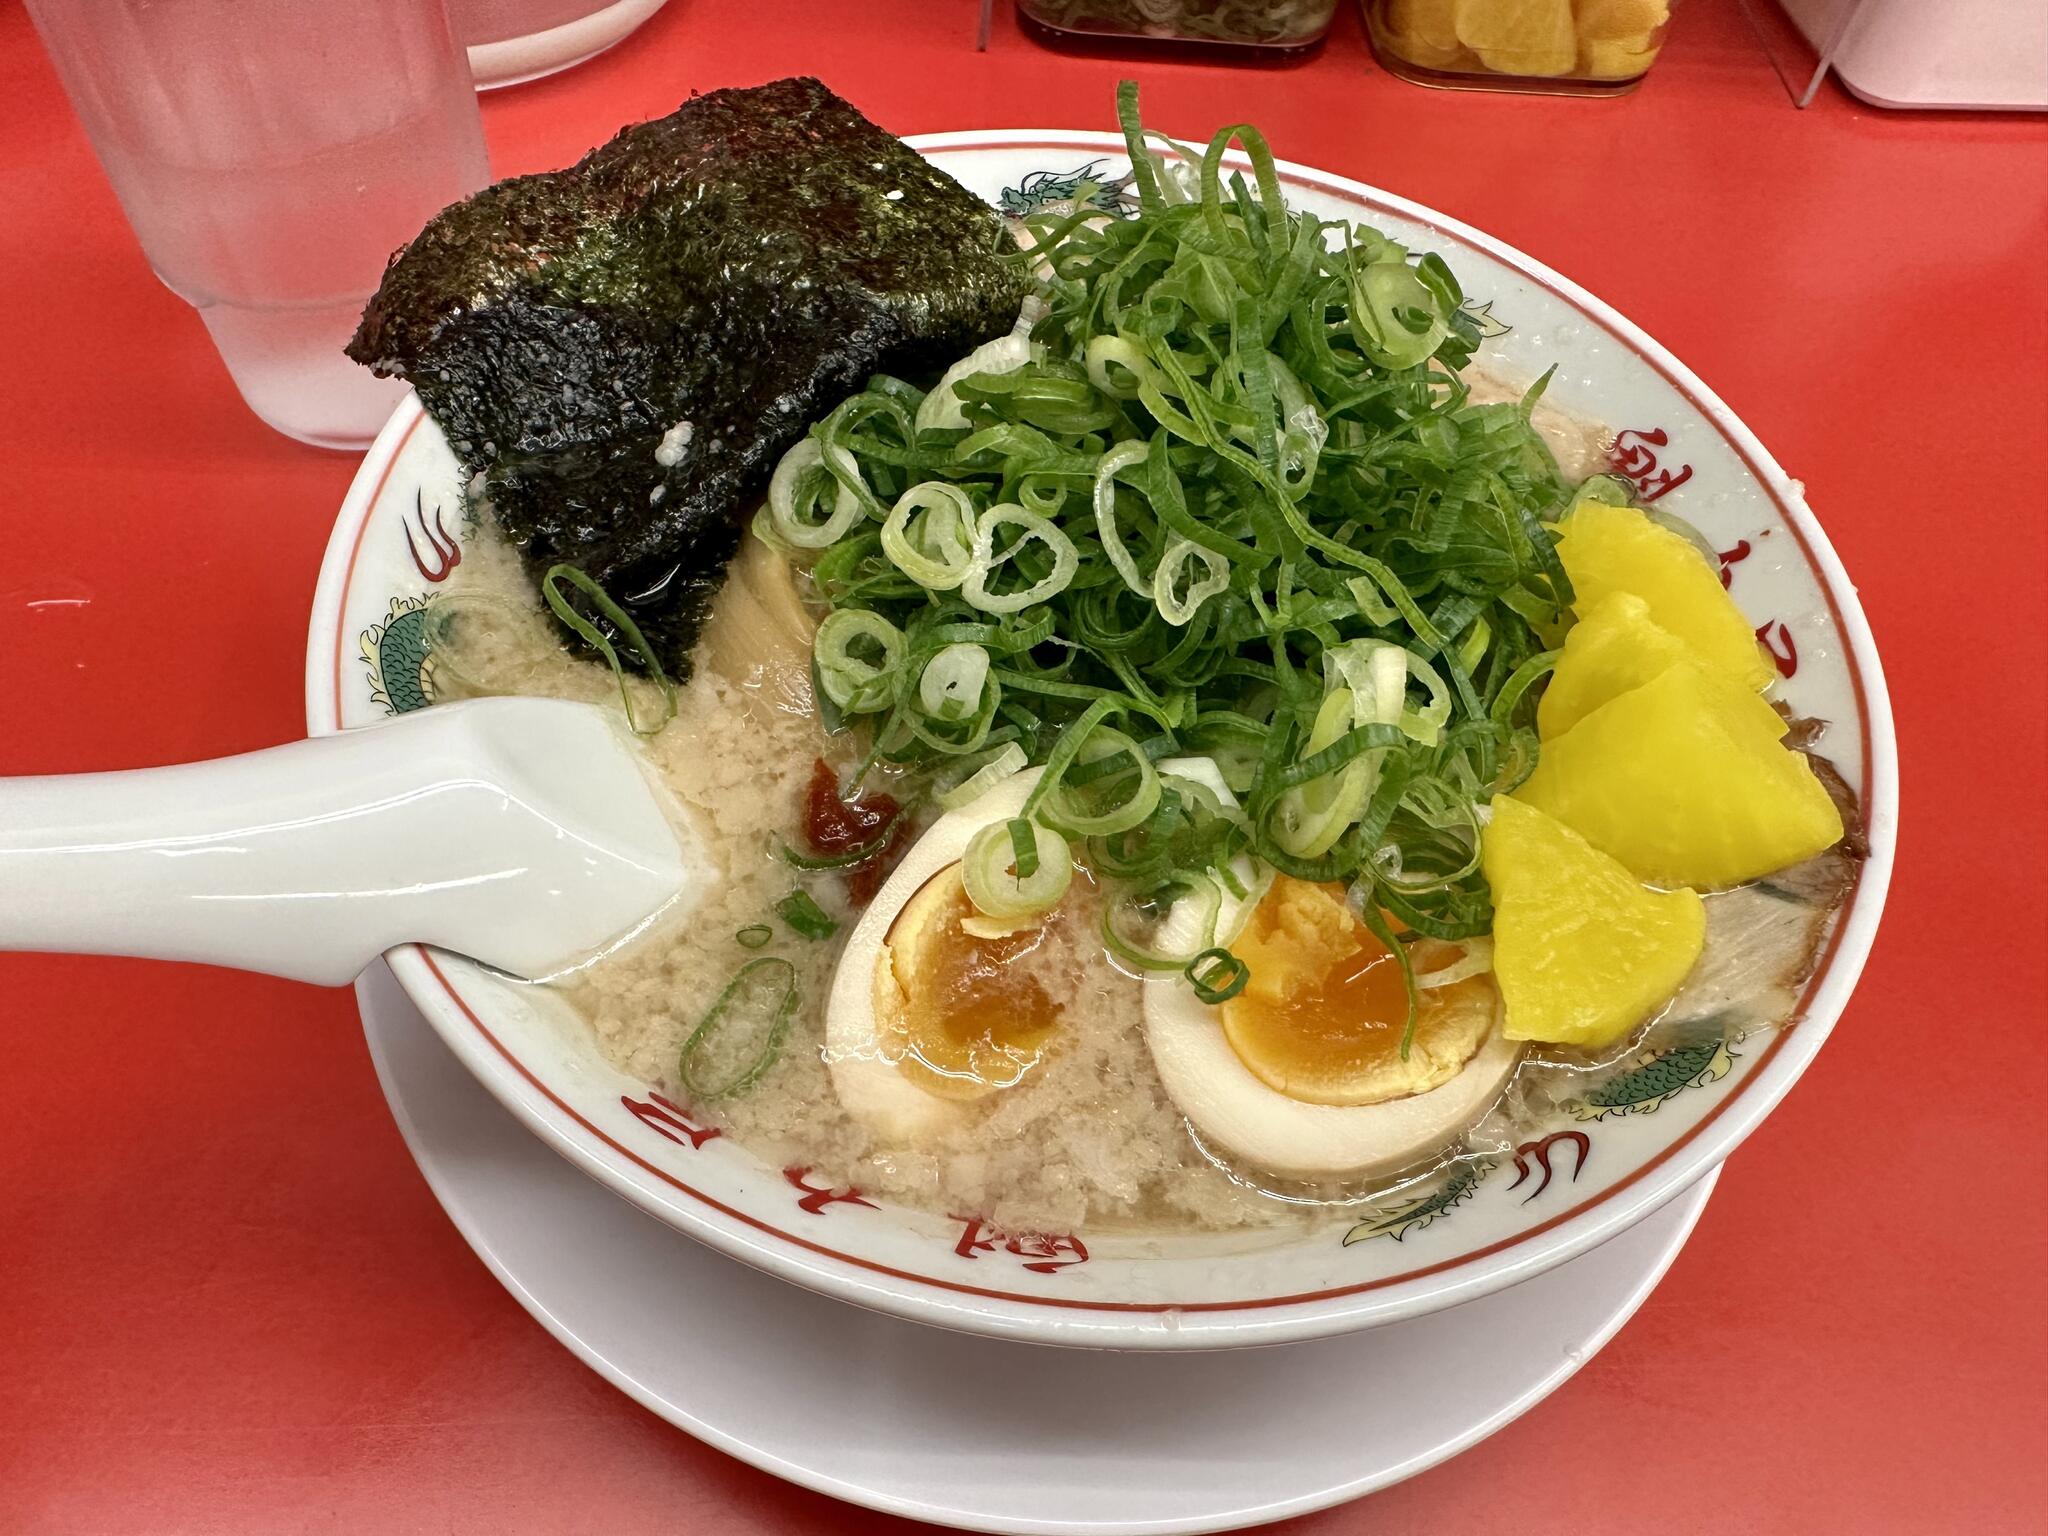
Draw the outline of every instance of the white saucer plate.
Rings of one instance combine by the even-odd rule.
[[[754,1272],[600,1190],[521,1125],[455,1058],[380,962],[356,985],[371,1055],[398,1124],[434,1193],[469,1244],[528,1311],[579,1358],[641,1404],[698,1439],[769,1473],[854,1504],[976,1531],[1098,1536],[1220,1531],[1313,1511],[1395,1484],[1469,1448],[1541,1402],[1612,1338],[1664,1276],[1704,1208],[1719,1170],[1604,1245],[1522,1284],[1437,1314],[1308,1344],[1208,1353],[1111,1353],[996,1341],[895,1320]]]

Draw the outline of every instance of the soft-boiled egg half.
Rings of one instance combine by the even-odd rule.
[[[1046,936],[1042,925],[985,938],[965,930],[962,921],[979,917],[964,889],[960,862],[970,840],[982,827],[1016,818],[1040,775],[1034,768],[1003,780],[962,808],[946,813],[916,842],[855,925],[842,955],[826,1005],[825,1058],[841,1105],[888,1143],[928,1142],[974,1116],[975,1101],[1022,1081],[1050,1049],[1060,1021],[1055,1004],[1024,962]]]
[[[1144,987],[1146,1040],[1164,1087],[1197,1133],[1217,1151],[1285,1178],[1371,1178],[1411,1167],[1457,1141],[1492,1107],[1513,1071],[1522,1048],[1504,1038],[1498,989],[1453,945],[1420,944],[1410,956],[1424,982],[1413,1041],[1403,1060],[1407,994],[1396,959],[1348,906],[1341,890],[1279,875],[1248,913],[1223,914],[1217,933],[1250,971],[1244,990],[1220,1004],[1205,1004],[1182,975],[1154,976]],[[1186,947],[1180,928],[1201,918],[1185,901],[1166,918],[1161,948]],[[1227,798],[1219,779],[1201,776]]]
[[[1348,907],[1340,890],[1279,876],[1264,886],[1240,855],[1241,899],[1223,895],[1213,931],[1251,970],[1243,991],[1218,1005],[1204,1003],[1181,973],[1154,975],[1143,985],[1142,1026],[1164,1089],[1213,1150],[1287,1178],[1371,1177],[1413,1166],[1458,1140],[1495,1102],[1521,1052],[1502,1035],[1498,990],[1454,945],[1419,945],[1412,958],[1427,982],[1407,1058],[1401,1057],[1406,992],[1394,957]],[[1015,774],[939,820],[915,843],[852,930],[827,999],[824,1056],[843,1107],[890,1145],[930,1143],[977,1117],[977,1101],[1022,1083],[1058,1044],[1061,1012],[1028,963],[1061,911],[1010,932],[980,919],[965,889],[960,862],[978,831],[1016,818],[1040,776],[1036,769]],[[1193,949],[1206,910],[1185,900],[1168,912],[1156,941],[1161,950]],[[1235,800],[1212,761],[1196,758],[1162,761],[1160,772],[1196,781],[1234,809]]]

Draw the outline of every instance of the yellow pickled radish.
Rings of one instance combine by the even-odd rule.
[[[1691,647],[1651,620],[1647,602],[1632,593],[1613,590],[1588,607],[1566,637],[1562,655],[1538,704],[1537,719],[1539,737],[1546,741],[1563,732],[1610,699],[1650,681],[1674,663],[1698,659]]]
[[[1650,33],[1636,38],[1615,40],[1582,38],[1577,73],[1584,78],[1594,80],[1632,80],[1647,72],[1657,57],[1658,48],[1652,45]]]
[[[1574,587],[1576,612],[1582,617],[1614,591],[1630,592],[1646,601],[1652,621],[1689,645],[1704,664],[1756,691],[1772,683],[1777,673],[1757,643],[1751,624],[1727,593],[1713,564],[1685,537],[1655,523],[1639,509],[1588,501],[1580,503],[1561,524],[1557,553]]]
[[[1574,0],[1575,31],[1582,42],[1601,40],[1615,41],[1640,40],[1641,48],[1647,48],[1649,35],[1669,20],[1669,0]]]
[[[1647,882],[1661,886],[1728,887],[1763,876],[1815,855],[1839,840],[1844,831],[1839,812],[1805,757],[1781,744],[1786,723],[1757,696],[1691,662],[1678,662],[1645,684],[1610,699],[1542,746],[1537,766],[1515,796],[1567,825]]]
[[[1496,796],[1482,839],[1482,863],[1494,900],[1493,967],[1505,1008],[1504,1031],[1508,1038],[1597,1048],[1621,1039],[1660,1010],[1675,994],[1701,953],[1704,941],[1704,907],[1692,890],[1651,891],[1622,866],[1557,820],[1518,800]]]
[[[1499,73],[1530,76],[1562,76],[1572,71],[1578,54],[1570,0],[1457,0],[1453,14],[1457,39],[1475,52],[1484,65]]]
[[[1458,39],[1454,16],[1457,0],[1389,0],[1383,16],[1390,43],[1402,58],[1429,68],[1450,68],[1465,62],[1468,55]]]
[[[1688,662],[1702,666],[1713,678],[1713,693],[1719,707],[1747,716],[1746,727],[1778,739],[1788,731],[1788,723],[1769,702],[1705,667],[1697,651],[1650,619],[1648,603],[1631,593],[1613,591],[1596,603],[1568,633],[1559,662],[1538,704],[1538,738],[1547,741],[1561,734],[1603,704],[1658,677],[1672,665]]]

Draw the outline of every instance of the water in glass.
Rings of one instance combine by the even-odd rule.
[[[371,438],[404,390],[349,361],[341,352],[390,255],[436,211],[488,182],[488,166],[465,53],[453,39],[441,0],[283,0],[255,7],[227,0],[28,0],[28,6],[134,230],[160,279],[197,308],[246,403],[269,425],[303,441],[357,447]]]

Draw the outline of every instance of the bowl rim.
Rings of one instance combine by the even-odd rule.
[[[1672,354],[1611,306],[1517,249],[1443,213],[1355,180],[1281,160],[1280,180],[1424,226],[1445,242],[1477,250],[1552,293],[1652,367],[1700,413],[1742,461],[1784,519],[1846,644],[1847,675],[1858,706],[1865,830],[1869,848],[1795,1012],[1797,1025],[1775,1030],[1752,1071],[1702,1118],[1613,1186],[1507,1238],[1429,1266],[1303,1295],[1180,1305],[1039,1296],[939,1280],[838,1251],[740,1212],[642,1158],[576,1112],[501,1044],[424,947],[403,945],[385,957],[408,993],[468,1069],[533,1132],[607,1187],[650,1213],[734,1257],[798,1284],[909,1319],[1000,1337],[1117,1348],[1212,1348],[1294,1341],[1390,1322],[1447,1307],[1531,1277],[1584,1252],[1667,1202],[1720,1162],[1777,1106],[1823,1045],[1852,993],[1874,940],[1892,873],[1898,810],[1896,738],[1882,666],[1855,588],[1800,490],[1740,418]],[[406,395],[360,464],[330,536],[310,616],[306,682],[309,732],[326,735],[339,728],[347,594],[373,509],[402,449],[426,416],[416,395]],[[1048,149],[1123,154],[1121,137],[1097,132],[1025,129],[947,132],[911,136],[906,142],[923,152]]]

